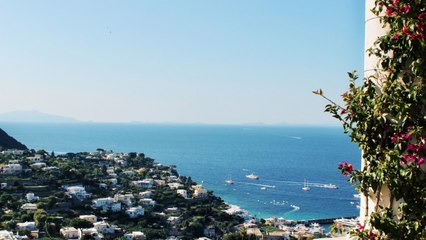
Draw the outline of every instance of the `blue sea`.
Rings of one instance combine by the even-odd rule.
[[[141,152],[161,163],[176,165],[180,174],[190,176],[229,203],[238,205],[258,217],[283,217],[287,219],[316,219],[358,215],[359,211],[356,207],[355,191],[336,167],[338,163],[345,160],[353,163],[357,169],[360,164],[360,152],[356,144],[350,142],[349,138],[340,127],[258,126],[190,125],[146,124],[112,124],[90,123],[54,124],[0,123],[0,127],[30,148],[59,152],[74,152],[93,151],[99,148],[116,152]],[[314,184],[331,184],[339,185],[339,189],[321,188]],[[248,180],[245,176],[253,173],[261,178],[257,180]],[[312,185],[310,191],[302,191],[305,180]],[[231,177],[235,184],[226,186],[225,181]]]

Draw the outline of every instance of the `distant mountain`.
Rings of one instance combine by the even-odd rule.
[[[0,128],[0,149],[11,149],[26,150],[27,148],[27,147],[12,137],[10,136],[4,131]]]
[[[67,123],[78,122],[78,120],[68,117],[44,113],[33,110],[28,110],[30,111],[17,111],[4,113],[0,113],[0,122],[24,122],[31,123],[29,122],[38,123]]]

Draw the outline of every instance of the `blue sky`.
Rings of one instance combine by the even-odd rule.
[[[48,113],[73,117],[84,121],[117,122],[138,121],[147,122],[206,123],[237,124],[250,123],[337,124],[335,120],[323,111],[326,102],[310,92],[321,87],[330,98],[340,100],[340,95],[347,87],[347,72],[356,69],[362,72],[364,40],[364,0],[309,0],[301,1],[279,0],[262,1],[246,0],[118,1],[93,0],[89,1],[55,1],[3,1],[0,10],[0,80],[2,90],[0,105],[0,112],[33,109]]]

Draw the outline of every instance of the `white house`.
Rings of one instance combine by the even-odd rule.
[[[2,154],[9,155],[16,155],[20,156],[23,155],[24,151],[23,150],[9,149],[10,150],[5,150],[1,152]]]
[[[152,179],[142,179],[144,180],[132,181],[132,185],[137,187],[146,188],[152,188],[154,183],[154,180]]]
[[[29,211],[36,211],[37,209],[37,205],[32,203],[26,203],[22,205],[21,208],[21,209]]]
[[[1,170],[0,172],[4,173],[5,174],[18,174],[22,172],[22,166],[19,164],[10,164],[2,166],[0,170]]]
[[[208,191],[206,189],[202,188],[194,190],[193,197],[196,198],[204,198],[208,197]]]
[[[67,192],[68,195],[77,198],[79,200],[84,200],[84,199],[89,197],[91,195],[87,193],[84,187],[80,186],[70,186],[65,188]]]
[[[32,230],[36,229],[36,227],[35,222],[26,222],[22,223],[17,223],[17,228],[20,230]]]
[[[100,233],[114,233],[114,228],[110,226],[110,224],[106,222],[102,221],[101,222],[97,222],[93,223],[95,229]]]
[[[150,198],[143,198],[139,200],[139,204],[140,203],[144,206],[154,206],[156,205],[156,201]]]
[[[132,207],[126,210],[126,214],[131,218],[135,218],[141,216],[145,215],[144,214],[144,208],[140,206],[136,206],[138,207]]]
[[[146,191],[142,192],[139,192],[139,198],[151,198],[152,196],[152,191]]]
[[[3,189],[7,188],[8,184],[5,182],[1,183],[0,184],[0,189]]]
[[[30,192],[26,194],[26,198],[28,202],[36,201],[39,200],[39,197],[34,194],[35,193]]]
[[[5,240],[14,240],[16,239],[14,235],[13,236],[13,232],[10,232],[6,230],[0,230],[0,239]]]
[[[31,157],[27,157],[27,159],[34,163],[38,163],[43,161],[43,156],[39,154],[34,155],[36,156]]]
[[[46,163],[42,162],[37,162],[30,165],[31,168],[35,168],[38,169],[43,168],[47,166]]]
[[[82,219],[83,219],[92,223],[97,222],[97,217],[94,215],[80,215],[79,218]]]
[[[146,239],[146,237],[144,233],[139,231],[134,231],[134,232],[126,234],[123,236],[128,240],[142,240]]]
[[[187,191],[188,190],[182,189],[178,189],[177,192],[177,194],[181,196],[186,199],[188,198]]]
[[[78,229],[79,233],[79,239],[84,239],[85,236],[89,236],[93,237],[90,239],[99,240],[103,239],[103,236],[100,234],[98,232],[95,228],[88,228],[84,229]]]
[[[172,189],[178,189],[184,187],[184,185],[180,183],[172,182],[173,183],[168,183],[168,186]]]
[[[128,206],[132,206],[132,199],[134,198],[133,194],[129,193],[127,194],[115,194],[114,197],[115,200],[121,202],[126,205]]]
[[[79,233],[77,229],[73,227],[65,227],[60,229],[60,233],[64,238],[69,239],[78,239],[79,237]]]
[[[116,201],[114,198],[108,197],[106,198],[100,198],[92,200],[92,207],[95,208],[100,208],[104,210],[109,210],[113,212],[117,212],[121,211],[121,202]]]

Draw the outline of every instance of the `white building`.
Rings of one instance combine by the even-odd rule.
[[[154,180],[152,179],[142,179],[144,180],[132,181],[132,185],[137,187],[146,188],[152,188],[154,183]]]
[[[36,156],[31,157],[27,157],[27,159],[34,163],[38,163],[43,161],[43,156],[39,154],[34,155]]]
[[[84,200],[84,199],[89,197],[91,195],[87,193],[84,187],[80,186],[70,186],[65,188],[69,196],[77,198],[79,200]]]
[[[26,203],[22,205],[21,208],[21,209],[29,211],[36,211],[37,209],[37,205],[32,203]]]
[[[156,201],[150,198],[143,198],[139,200],[139,204],[140,203],[144,206],[154,206],[156,205]]]
[[[102,221],[101,222],[97,222],[93,223],[95,229],[100,233],[114,233],[114,229],[109,223]]]
[[[172,189],[178,189],[184,187],[184,185],[180,183],[172,182],[173,183],[168,183],[168,186]]]
[[[46,163],[42,162],[37,162],[30,165],[31,168],[35,168],[38,169],[43,168],[47,166]]]
[[[100,198],[92,200],[92,207],[95,208],[99,208],[103,210],[109,210],[113,212],[117,212],[121,211],[121,202],[116,201],[114,198],[108,197],[106,198]]]
[[[6,230],[0,230],[0,239],[5,240],[14,240],[16,239],[14,235],[13,236],[13,232],[10,232]]]
[[[8,184],[5,182],[1,183],[0,184],[0,189],[3,189],[7,188]]]
[[[126,234],[123,236],[128,240],[142,240],[146,239],[146,237],[144,233],[139,231],[134,231],[134,232]]]
[[[22,172],[22,166],[19,164],[7,164],[9,165],[5,165],[1,167],[0,168],[1,172],[5,174],[18,174]]]
[[[78,229],[79,233],[79,239],[84,239],[84,236],[90,236],[95,240],[99,240],[103,239],[103,236],[100,234],[98,232],[95,228],[88,228],[84,229]]]
[[[79,233],[77,229],[73,227],[65,227],[60,229],[60,233],[64,238],[69,239],[78,239],[79,237]]]
[[[151,198],[152,196],[152,191],[146,191],[142,192],[139,192],[139,198]]]
[[[204,198],[208,197],[208,191],[201,185],[194,185],[196,186],[192,186],[193,191],[194,189],[193,197],[196,198]]]
[[[26,198],[28,202],[36,201],[39,200],[39,197],[34,194],[35,193],[30,192],[26,194]]]
[[[2,154],[9,155],[13,155],[22,156],[24,152],[25,151],[21,150],[9,149],[10,150],[5,150],[1,152]]]
[[[188,198],[187,191],[188,190],[182,189],[178,189],[177,192],[177,194],[181,196],[186,199]]]
[[[97,217],[94,215],[80,215],[79,218],[82,219],[83,219],[92,223],[97,222]]]
[[[20,230],[35,230],[36,228],[35,222],[25,222],[23,223],[17,223],[17,228]]]
[[[132,206],[132,199],[134,198],[133,194],[129,193],[127,194],[115,194],[114,197],[115,200],[121,202],[126,205],[128,206]]]
[[[136,206],[138,207],[132,207],[126,210],[126,214],[131,218],[136,218],[144,215],[144,208],[140,206]]]

